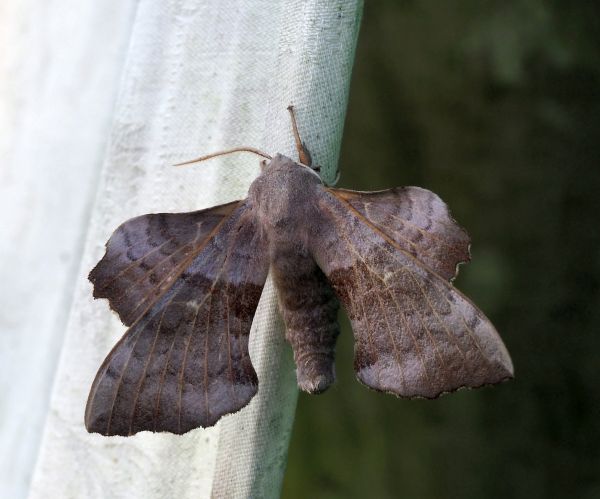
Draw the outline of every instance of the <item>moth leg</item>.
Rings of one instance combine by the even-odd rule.
[[[296,371],[298,385],[304,391],[315,394],[325,391],[335,380],[335,368],[334,363],[335,345],[339,331],[337,316],[339,303],[325,276],[310,256],[300,256],[297,252],[279,251],[272,261],[273,274],[278,291],[280,309],[286,325],[286,338],[292,347],[297,370]]]

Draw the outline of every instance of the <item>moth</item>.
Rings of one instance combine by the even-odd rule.
[[[258,391],[258,379],[249,356],[248,340],[253,318],[269,269],[276,287],[287,338],[293,350],[299,388],[310,393],[323,393],[334,381],[334,349],[339,330],[337,314],[341,302],[350,319],[355,340],[354,368],[359,381],[373,389],[403,397],[434,398],[457,389],[497,383],[514,376],[510,357],[497,331],[481,311],[452,284],[459,264],[469,261],[469,236],[450,216],[448,208],[436,194],[418,187],[402,187],[376,192],[361,192],[325,186],[306,146],[300,139],[292,106],[290,110],[299,162],[279,154],[272,157],[253,148],[239,148],[200,158],[189,163],[240,150],[252,151],[268,159],[262,162],[262,173],[252,182],[246,199],[190,213],[166,213],[141,215],[122,224],[109,239],[104,256],[90,274],[95,298],[105,298],[128,329],[101,366],[92,385],[85,413],[86,430],[106,435],[132,435],[141,431],[184,433],[196,428],[212,426],[223,416],[245,407]]]

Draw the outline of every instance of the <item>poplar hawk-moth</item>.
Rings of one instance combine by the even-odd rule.
[[[246,199],[195,212],[150,214],[134,218],[121,225],[108,241],[106,253],[89,275],[96,298],[106,298],[128,329],[101,366],[92,385],[85,413],[86,429],[106,435],[131,435],[144,430],[181,434],[198,427],[212,426],[224,415],[238,411],[258,392],[258,379],[249,356],[248,339],[254,314],[270,268],[295,361],[299,388],[310,393],[324,392],[334,381],[334,349],[339,330],[337,315],[340,301],[349,316],[355,339],[354,367],[359,380],[370,388],[402,397],[434,398],[456,389],[496,383],[512,377],[513,369],[509,354],[492,324],[470,300],[452,285],[459,264],[469,261],[469,236],[451,217],[447,207],[436,194],[418,187],[402,187],[376,192],[362,192],[326,187],[298,134],[293,110],[290,106],[299,162],[279,154],[272,157],[252,148],[239,148],[266,156],[261,175],[252,183]]]

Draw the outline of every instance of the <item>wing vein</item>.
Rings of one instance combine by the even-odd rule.
[[[209,233],[204,238],[204,242],[196,248],[184,259],[180,265],[175,267],[175,272],[169,273],[153,289],[160,289],[165,281],[170,278],[173,282],[178,277],[205,248],[219,231],[225,222],[229,220],[231,215],[237,208],[243,204],[242,200],[233,206],[231,211],[221,219]],[[156,301],[162,296],[163,291],[156,296],[155,300],[151,301],[143,312],[137,315],[141,317],[156,303]],[[140,300],[129,315],[133,315],[136,310],[145,302],[147,301],[151,293],[147,293],[141,301]],[[191,246],[198,242],[201,238],[199,228]],[[148,275],[146,274],[135,283],[141,282]],[[171,258],[176,252],[166,257]],[[185,247],[184,244],[178,251]]]
[[[237,406],[238,400],[237,394],[236,392],[234,382],[232,363],[231,352],[230,327],[230,319],[229,296],[229,284],[227,287],[227,292],[225,293],[226,303],[226,324],[227,336],[228,364],[229,376],[231,387],[233,397]]]
[[[209,420],[210,411],[209,407],[208,386],[208,342],[209,338],[210,318],[212,307],[212,300],[213,296],[211,291],[210,298],[208,304],[208,311],[207,316],[205,337],[204,348],[204,387],[205,409],[205,421]]]
[[[467,323],[466,319],[460,310],[458,312],[466,328],[468,334],[472,341],[475,345],[478,350],[480,355],[485,361],[489,363],[488,358],[484,355],[479,343],[476,338],[476,334]],[[434,285],[435,288],[448,304],[450,307],[452,306],[446,295],[442,292]]]
[[[356,247],[349,238],[346,230],[343,229],[343,236],[349,250],[357,256],[363,263],[373,278],[377,278],[382,284],[384,289],[386,289],[394,304],[399,314],[402,315],[407,331],[410,335],[423,368],[423,372],[429,380],[429,374],[425,363],[422,351],[419,347],[417,340],[412,330],[408,325],[408,322],[405,315],[396,299],[394,295],[387,286],[384,279],[383,279],[375,272],[371,268],[364,259]],[[379,371],[377,371],[377,378],[379,384]],[[394,341],[392,339],[393,348],[396,348]],[[363,314],[364,312],[364,306],[361,301],[361,307],[363,307]],[[343,227],[343,223],[339,225]],[[330,211],[335,216],[337,215]],[[390,332],[387,333],[391,336]]]
[[[114,300],[119,301],[123,296],[127,295],[129,291],[146,279],[153,273],[156,268],[183,250],[193,245],[189,243],[183,246],[182,246],[172,253],[159,260],[155,265],[144,272],[140,278],[133,282],[123,290],[119,294],[115,296]],[[160,288],[160,287],[171,275],[171,273],[167,273],[165,277],[161,279],[156,287]],[[134,311],[149,297],[146,295],[142,300],[138,301],[133,311]],[[174,268],[176,269],[180,268],[187,260],[186,256],[186,260]]]
[[[210,296],[209,309],[207,313],[207,325],[205,341],[204,372],[204,377],[205,413],[208,421],[209,410],[208,405],[208,389],[207,385],[208,367],[207,357],[208,351],[208,332],[210,320],[210,313],[212,306],[212,296],[217,286],[221,281],[222,276],[226,269],[229,262],[231,248],[235,246],[239,233],[237,233],[233,241],[229,241],[223,262],[222,262],[218,273],[215,277],[211,286],[202,300],[199,304],[199,307],[203,305]],[[179,408],[179,425],[181,425],[181,411],[183,384],[183,378],[185,374],[190,342],[191,344],[191,337],[194,333],[193,329],[190,335],[190,340],[186,345],[186,347],[180,375]]]
[[[140,393],[145,381],[146,372],[151,361],[153,355],[160,330],[162,326],[162,322],[165,314],[167,310],[171,303],[172,299],[165,307],[164,307],[157,325],[156,330],[152,344],[151,349],[144,366],[140,380],[136,389],[134,401],[132,409],[130,415],[129,427],[128,434],[131,435],[132,425],[133,427],[133,421],[139,398]]]
[[[114,393],[113,397],[105,434],[108,435],[110,431],[110,427],[112,422],[112,418],[117,397],[118,397],[118,392],[122,383],[123,377],[127,369],[132,356],[134,351],[141,336],[141,332],[138,330],[136,338],[132,347],[128,355],[127,361],[124,365],[119,377]]]
[[[164,367],[161,373],[161,376],[159,382],[153,414],[153,430],[156,431],[156,425],[160,412],[160,401],[168,367],[170,363],[172,353],[175,343],[179,336],[179,331],[183,328],[179,328],[174,335],[166,357]],[[196,309],[194,320],[194,324],[197,316],[198,309]]]
[[[379,305],[382,315],[384,315],[387,328],[386,329],[389,338],[392,343],[393,347],[394,355],[402,385],[406,387],[405,376],[402,367],[398,348],[395,341],[388,318],[386,311],[379,295],[377,295]]]
[[[376,234],[378,234],[393,247],[397,249],[403,254],[419,263],[427,272],[431,272],[431,274],[446,283],[444,279],[435,272],[427,267],[415,257],[401,248],[388,236],[376,226],[367,220],[346,200],[334,195],[336,199],[340,200],[349,207],[354,216],[361,222],[372,228]],[[454,336],[448,330],[445,323],[440,319],[436,309],[432,305],[427,295],[418,281],[414,276],[414,272],[400,261],[399,263],[403,269],[408,272],[414,282],[418,287],[428,306],[432,312],[436,317],[439,325],[440,323],[457,350],[461,353],[462,357],[466,360],[466,355],[459,346]],[[378,245],[394,258],[398,262],[398,256],[383,245]],[[334,213],[330,210],[332,214]]]
[[[192,326],[185,342],[184,355],[182,359],[180,371],[178,377],[178,402],[177,406],[178,410],[178,433],[181,433],[181,419],[182,403],[183,381],[185,369],[190,344],[195,331],[196,324],[200,308],[204,305],[205,299],[197,304],[197,306]]]
[[[422,235],[427,236],[437,241],[448,248],[453,249],[454,247],[453,245],[443,238],[432,232],[428,231],[409,221],[394,214],[390,215],[393,219],[397,220],[401,223],[410,226],[421,233]],[[456,227],[451,227],[447,225],[443,226],[453,229]],[[464,234],[464,230],[461,229],[461,233]]]
[[[155,253],[174,240],[173,237],[166,240],[162,243],[144,255],[140,258],[134,260],[128,265],[114,276],[111,278],[101,286],[100,285],[99,290],[103,290],[110,286],[114,282],[120,277],[128,271],[133,268],[137,265],[141,264],[144,260]],[[147,270],[152,271],[156,266],[164,261],[164,259],[157,263],[154,267]],[[175,253],[171,253],[167,258],[173,255]],[[127,287],[126,291],[129,289]],[[121,294],[119,297],[123,295]]]
[[[411,278],[417,287],[437,321],[445,331],[448,337],[454,345],[457,350],[461,353],[462,357],[466,360],[466,356],[462,349],[459,346],[454,335],[450,333],[445,322],[441,320],[437,311],[430,301],[428,295],[423,288],[416,277],[414,272],[408,267],[400,262],[399,263],[403,269]],[[398,258],[395,254],[383,245],[378,245],[378,247],[382,249],[396,259]],[[452,310],[451,304],[450,306]]]

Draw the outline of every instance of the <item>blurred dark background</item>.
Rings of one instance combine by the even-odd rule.
[[[381,0],[366,3],[357,53],[341,159],[341,187],[370,191],[401,185],[420,185],[437,193],[449,204],[456,219],[469,230],[473,241],[471,265],[463,266],[456,285],[475,301],[493,321],[511,353],[516,369],[516,380],[495,387],[455,393],[434,401],[407,401],[370,391],[355,381],[352,369],[352,333],[344,316],[337,357],[338,384],[320,397],[301,394],[283,490],[283,498],[600,498],[600,298],[600,227],[600,3],[591,1],[513,0],[491,1]]]

